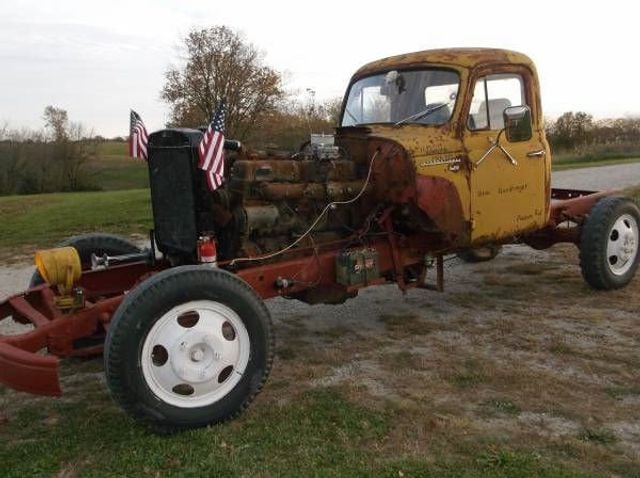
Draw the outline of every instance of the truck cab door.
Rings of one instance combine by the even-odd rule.
[[[480,76],[475,81],[462,140],[470,163],[470,203],[471,243],[490,242],[508,238],[545,226],[548,216],[549,161],[550,157],[537,108],[532,116],[532,137],[525,140],[509,142],[503,131],[504,125],[503,114],[506,107],[524,105],[531,106],[535,99],[531,87],[534,81],[527,69],[510,72]],[[497,140],[500,147],[494,147]]]

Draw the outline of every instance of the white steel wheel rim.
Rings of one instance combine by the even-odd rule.
[[[607,255],[606,259],[610,270],[613,274],[618,276],[623,275],[628,272],[633,265],[638,253],[639,233],[638,224],[635,218],[628,214],[624,214],[617,218],[609,232],[606,251]]]
[[[163,402],[182,408],[194,408],[210,405],[225,397],[240,381],[246,369],[250,354],[250,341],[246,327],[238,315],[230,308],[218,302],[206,300],[188,302],[173,308],[157,320],[145,338],[140,358],[143,377],[150,390]]]

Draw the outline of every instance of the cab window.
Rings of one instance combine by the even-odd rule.
[[[503,113],[504,109],[510,106],[526,105],[524,86],[521,75],[509,74],[499,74],[482,77],[476,81],[468,119],[468,129],[473,130],[501,130],[504,126]]]
[[[350,86],[340,125],[344,127],[375,123],[441,125],[449,123],[456,102],[460,79],[456,71],[438,68],[427,68],[410,70],[394,70],[361,78]]]

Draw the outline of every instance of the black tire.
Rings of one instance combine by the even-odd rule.
[[[498,255],[502,248],[502,246],[498,245],[489,245],[482,247],[474,248],[459,252],[457,256],[464,261],[470,263],[476,263],[489,261],[494,259]]]
[[[76,248],[80,257],[83,271],[91,267],[91,255],[94,254],[100,255],[107,254],[111,256],[141,252],[141,249],[130,241],[122,237],[116,235],[101,233],[90,233],[86,234],[73,236],[60,243],[57,247],[62,247],[71,246]],[[30,280],[29,287],[33,287],[44,283],[43,279],[36,269]]]
[[[603,198],[596,203],[583,223],[579,247],[580,251],[580,265],[584,279],[591,287],[601,290],[610,290],[624,287],[632,280],[638,267],[640,256],[638,249],[639,245],[638,228],[640,224],[640,210],[637,204],[629,198],[616,196]],[[610,246],[621,251],[621,254],[609,254],[607,250]],[[619,240],[627,242],[615,243]],[[626,252],[630,250],[628,258]],[[621,244],[624,248],[618,249]]]
[[[233,418],[246,409],[263,387],[272,366],[274,350],[274,340],[270,315],[263,302],[249,285],[234,275],[221,269],[213,269],[202,266],[181,266],[157,274],[141,284],[129,293],[112,318],[105,344],[105,366],[107,383],[112,397],[133,419],[159,433],[170,433],[217,423]],[[208,301],[225,306],[232,310],[242,322],[248,335],[249,355],[244,371],[237,383],[216,401],[195,407],[177,406],[160,397],[161,393],[154,393],[145,378],[142,352],[147,338],[152,332],[156,323],[162,324],[172,309],[192,301]],[[169,365],[169,353],[160,366]],[[146,359],[148,364],[156,358],[153,354]],[[171,354],[177,349],[170,347]]]

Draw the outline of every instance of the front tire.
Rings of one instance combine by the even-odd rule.
[[[232,274],[220,269],[212,269],[201,266],[181,266],[159,273],[131,291],[113,316],[105,344],[105,368],[108,387],[114,400],[134,419],[158,432],[167,433],[218,423],[237,416],[252,402],[266,381],[273,359],[273,339],[270,316],[262,301],[246,283]]]
[[[596,203],[590,212],[583,225],[580,243],[580,265],[584,279],[593,288],[603,290],[610,290],[624,287],[632,280],[638,267],[640,256],[638,250],[640,239],[639,233],[640,217],[640,210],[635,202],[626,197],[605,197]]]

